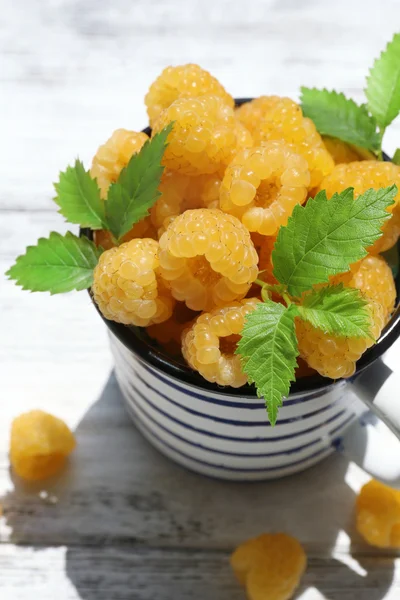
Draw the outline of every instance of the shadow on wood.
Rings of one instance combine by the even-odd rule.
[[[297,537],[305,545],[310,565],[303,581],[302,592],[313,586],[328,600],[365,600],[382,600],[393,580],[393,560],[390,556],[379,558],[364,545],[354,532],[353,519],[354,493],[344,480],[348,465],[346,458],[338,452],[321,464],[301,474],[277,481],[244,484],[219,481],[197,475],[183,469],[162,456],[145,441],[132,425],[124,410],[115,377],[112,373],[100,398],[87,412],[77,428],[77,449],[66,471],[57,478],[40,485],[27,485],[14,478],[15,489],[2,500],[7,523],[12,529],[11,541],[41,549],[51,546],[67,546],[65,571],[82,600],[148,600],[193,599],[238,600],[245,596],[234,580],[229,567],[229,554],[238,543],[264,531],[285,531]],[[333,547],[338,556],[337,538],[340,530],[345,530],[354,541],[353,555],[365,572],[365,577],[360,575],[331,555]],[[343,557],[349,549],[343,548]]]

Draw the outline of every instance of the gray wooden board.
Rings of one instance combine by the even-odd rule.
[[[234,600],[245,597],[231,575],[227,557],[237,543],[264,530],[285,530],[300,538],[306,548],[310,563],[298,597],[304,600],[372,600],[400,598],[399,558],[366,546],[354,530],[354,496],[369,475],[341,453],[300,475],[274,482],[244,485],[211,480],[186,471],[160,456],[136,431],[126,416],[113,374],[106,332],[86,293],[55,297],[24,293],[3,278],[0,283],[0,492],[4,515],[0,520],[0,600],[54,600],[197,599]],[[194,61],[210,69],[236,97],[275,93],[297,97],[300,84],[337,87],[361,101],[366,69],[400,23],[400,4],[395,0],[378,3],[373,0],[251,0],[245,4],[228,1],[129,0],[2,0],[0,28],[0,272],[4,272],[18,253],[52,229],[67,230],[51,201],[52,183],[61,169],[78,155],[88,164],[97,147],[116,127],[141,128],[146,121],[143,97],[150,83],[165,65]],[[10,420],[21,412],[38,407],[61,416],[76,431],[78,446],[65,473],[42,485],[26,485],[10,477],[7,452]],[[399,138],[400,123],[388,132],[384,147],[392,154]],[[361,457],[369,446],[368,430],[354,431]]]

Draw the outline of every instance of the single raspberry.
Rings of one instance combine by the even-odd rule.
[[[252,600],[289,600],[298,586],[307,564],[306,554],[298,541],[291,536],[281,533],[275,534],[265,534],[247,541],[239,546],[232,555],[230,561],[234,572],[240,584],[246,587],[247,597]]]
[[[331,279],[331,283],[336,284],[342,283],[346,287],[350,287],[359,289],[368,298],[378,303],[383,307],[385,323],[389,320],[390,316],[394,309],[396,297],[396,290],[395,283],[392,272],[389,266],[383,258],[379,256],[370,255],[352,265],[350,271],[336,276]]]
[[[245,149],[238,153],[226,170],[220,190],[220,206],[222,210],[239,218],[250,231],[272,236],[276,234],[281,225],[285,225],[295,206],[305,202],[307,195],[307,189],[310,182],[310,174],[305,159],[293,152],[286,143],[278,141],[271,141],[262,146]]]
[[[261,124],[265,116],[281,102],[283,98],[279,96],[261,96],[245,103],[238,107],[235,112],[236,116],[246,128],[254,137],[258,137]]]
[[[145,98],[145,102],[151,125],[158,118],[162,111],[169,107],[176,100],[180,98],[195,98],[205,95],[211,95],[220,97],[225,104],[233,108],[234,104],[234,100],[226,91],[216,78],[196,64],[188,64],[180,66],[170,66],[164,69],[161,74],[152,84]]]
[[[160,131],[172,121],[174,121],[174,127],[168,138],[168,145],[164,153],[163,164],[168,168],[190,176],[215,172],[228,163],[243,142],[243,130],[239,128],[232,108],[224,103],[220,97],[214,96],[202,96],[198,98],[189,99],[181,98],[177,100],[161,113],[154,125],[153,132],[156,133]]]
[[[243,328],[246,315],[253,311],[259,301],[258,299],[243,299],[199,316],[193,325],[182,334],[182,354],[190,366],[201,374],[206,380],[226,386],[241,387],[247,382],[247,376],[242,370],[240,356],[235,354],[236,346]]]
[[[131,239],[146,238],[157,239],[157,232],[151,222],[150,217],[146,217],[134,225],[132,229],[122,237],[122,242],[127,242],[133,240]],[[101,246],[105,250],[115,247],[110,232],[106,230],[98,230],[94,232],[94,240],[97,246]]]
[[[158,243],[153,239],[136,239],[106,251],[102,254],[94,272],[94,282],[92,288],[94,299],[103,315],[108,319],[128,325],[144,326],[165,321],[171,316],[174,302],[167,287],[159,276]]]
[[[336,192],[340,192],[349,187],[353,187],[355,197],[357,197],[371,188],[376,189],[390,186],[395,183],[400,190],[400,167],[391,163],[372,160],[370,161],[359,161],[346,164],[336,165],[332,172],[320,184],[319,189],[325,189],[329,199]],[[396,243],[400,233],[400,191],[395,197],[395,203],[386,210],[394,215],[394,216],[384,224],[382,229],[383,233],[382,237],[373,244],[373,246],[367,250],[375,254],[388,249]]]
[[[219,190],[222,178],[218,173],[206,174],[195,177],[186,176],[174,171],[165,170],[159,188],[161,195],[154,206],[151,211],[151,222],[158,232],[159,238],[174,218],[189,209],[206,208],[217,208],[219,203]]]
[[[238,117],[249,130],[253,136],[255,145],[266,141],[275,140],[282,140],[289,144],[294,151],[306,159],[310,173],[310,188],[316,187],[326,175],[330,173],[334,166],[334,162],[315,127],[314,123],[310,119],[303,117],[300,106],[288,98],[273,96],[262,96],[240,107],[236,113]]]
[[[40,410],[35,410],[23,414],[14,419],[11,429],[10,448],[10,461],[15,472],[22,478],[34,481],[48,478],[58,472],[64,464],[66,458],[73,450],[76,444],[74,435],[63,421],[51,415]]]
[[[93,159],[90,174],[94,178],[96,178],[100,189],[102,198],[106,199],[108,189],[111,183],[117,181],[122,168],[125,167],[133,155],[138,152],[149,138],[145,133],[139,132],[129,131],[125,129],[117,129],[105,143],[99,147]]]
[[[309,323],[296,318],[296,331],[300,355],[310,366],[323,376],[335,379],[352,377],[356,368],[356,362],[369,347],[373,345],[373,340],[369,338],[356,338],[326,334],[321,330],[314,327]],[[372,324],[371,332],[374,338],[378,338],[385,324],[385,311],[381,305],[371,300],[369,306]]]
[[[363,159],[360,151],[357,151],[357,148],[348,144],[340,139],[334,138],[327,136],[322,136],[323,141],[326,148],[336,164],[349,163],[355,161],[359,161]]]
[[[249,233],[239,220],[216,209],[198,209],[187,211],[174,219],[160,239],[159,259],[161,276],[170,284],[173,296],[178,300],[185,301],[187,306],[193,310],[207,310],[244,297],[258,274],[258,255],[252,243]]]
[[[174,308],[171,316],[167,321],[147,327],[147,332],[150,338],[154,339],[158,344],[162,346],[167,353],[176,356],[181,354],[181,347],[182,345],[181,338],[183,331],[192,325],[194,320],[198,316],[198,312],[192,311],[182,302],[177,302]]]
[[[375,480],[372,480],[363,486],[356,500],[356,522],[357,530],[368,543],[374,546],[385,548],[393,547],[400,548],[400,491],[385,485]]]

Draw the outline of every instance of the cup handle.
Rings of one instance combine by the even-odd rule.
[[[400,441],[400,375],[387,366],[380,358],[354,378],[352,382],[356,395],[382,420]]]

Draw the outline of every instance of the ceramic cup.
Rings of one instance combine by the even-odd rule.
[[[400,406],[400,379],[379,361],[382,355],[394,342],[400,334],[400,307],[396,311],[376,344],[365,353],[358,363],[356,374],[349,380],[332,381],[318,376],[303,378],[293,384],[288,398],[284,400],[276,426],[272,428],[268,420],[263,400],[257,398],[253,387],[247,386],[239,389],[225,388],[209,383],[183,363],[170,357],[147,336],[144,330],[104,320],[109,330],[116,375],[129,413],[138,428],[154,447],[176,462],[196,472],[219,478],[234,480],[257,480],[278,478],[301,471],[317,463],[333,452],[340,438],[362,412],[372,407],[400,438],[400,414],[395,403],[396,395]],[[238,104],[248,101],[242,98]]]

